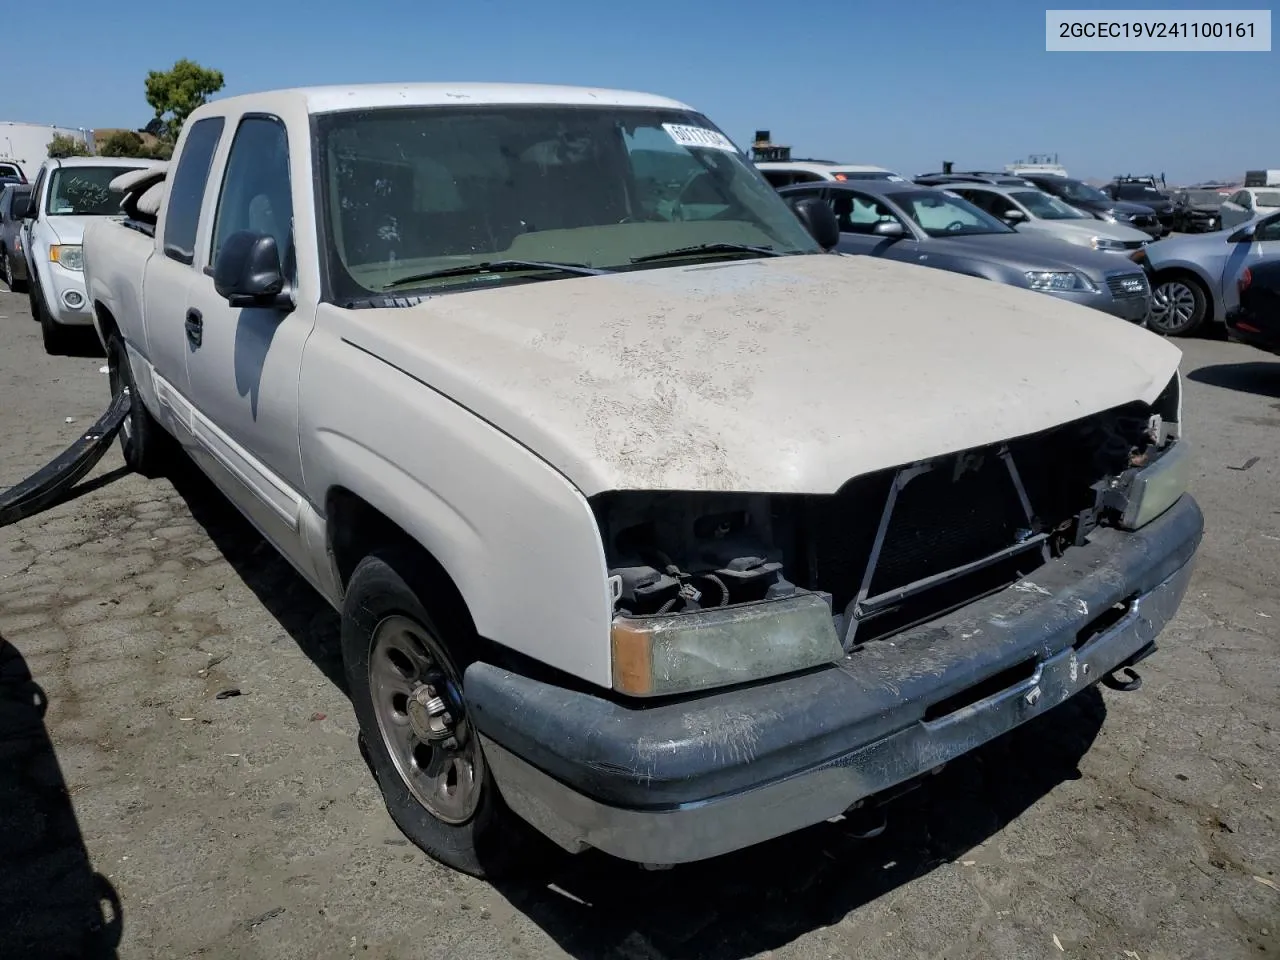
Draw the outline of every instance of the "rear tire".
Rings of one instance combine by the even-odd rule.
[[[171,463],[174,450],[173,440],[147,410],[137,390],[126,347],[119,333],[114,331],[108,336],[106,349],[111,396],[113,400],[127,389],[131,397],[130,411],[121,427],[120,442],[123,457],[128,467],[141,475],[151,478],[164,474]]]
[[[520,855],[534,839],[533,831],[506,807],[487,768],[479,739],[467,713],[460,680],[474,636],[464,616],[449,615],[447,603],[433,616],[423,604],[440,595],[416,575],[424,566],[413,550],[395,548],[375,552],[361,561],[350,578],[342,611],[341,641],[348,684],[368,763],[374,772],[390,815],[405,835],[437,861],[473,876],[492,878],[514,872],[528,860]],[[448,737],[433,740],[426,722],[447,717]],[[442,700],[446,711],[436,717],[422,704]]]

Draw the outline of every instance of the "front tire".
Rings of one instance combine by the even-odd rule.
[[[72,331],[56,322],[53,318],[44,301],[43,294],[38,284],[34,284],[30,292],[30,302],[33,318],[40,324],[44,349],[51,356],[67,355],[71,350]]]
[[[106,348],[110,389],[113,400],[126,390],[130,393],[130,412],[121,426],[120,443],[123,457],[128,467],[141,475],[151,478],[162,475],[171,462],[174,445],[172,439],[147,410],[138,392],[125,345],[119,332],[112,332],[108,336]]]
[[[1190,335],[1200,328],[1206,319],[1208,303],[1207,294],[1199,282],[1184,275],[1175,275],[1159,279],[1153,284],[1148,325],[1153,331],[1163,335],[1181,337]]]
[[[433,595],[427,584],[414,580],[423,563],[410,549],[379,551],[361,561],[350,578],[342,611],[341,641],[348,684],[367,755],[392,818],[408,838],[439,862],[474,876],[492,878],[512,871],[530,831],[505,805],[488,770],[478,736],[468,717],[461,681],[466,654],[474,639],[461,617],[433,616],[422,602]]]

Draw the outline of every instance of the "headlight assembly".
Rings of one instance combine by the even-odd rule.
[[[657,696],[675,694],[774,677],[836,661],[844,656],[827,601],[815,594],[806,593],[785,598],[685,613],[637,617],[616,616],[611,633],[614,689],[631,696]]]
[[[1157,459],[1146,466],[1137,469],[1128,481],[1127,500],[1118,524],[1124,529],[1133,530],[1139,529],[1165,512],[1186,492],[1189,483],[1191,462],[1189,447],[1185,440],[1177,440],[1163,450]]]
[[[1095,236],[1091,238],[1090,244],[1095,250],[1102,251],[1121,251],[1126,249],[1124,241],[1117,240],[1109,238]]]
[[[1027,271],[1025,275],[1030,289],[1043,292],[1060,292],[1081,291],[1098,292],[1098,287],[1084,275],[1073,271]]]
[[[77,272],[83,272],[82,246],[78,245],[52,245],[49,251],[49,258],[51,262],[57,263],[66,269]]]

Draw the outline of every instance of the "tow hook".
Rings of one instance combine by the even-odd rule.
[[[1125,692],[1134,692],[1142,687],[1142,677],[1130,666],[1124,666],[1117,669],[1103,677],[1101,682],[1110,689]]]

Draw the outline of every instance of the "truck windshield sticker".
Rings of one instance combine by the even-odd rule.
[[[719,132],[696,126],[670,123],[663,123],[663,128],[677,144],[689,148],[700,148],[724,150],[738,153],[736,146],[726,136]]]

